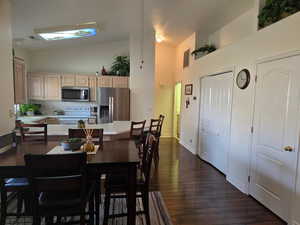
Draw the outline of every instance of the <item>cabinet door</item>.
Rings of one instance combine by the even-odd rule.
[[[113,87],[116,88],[128,88],[128,77],[116,76],[114,76],[113,79]]]
[[[89,87],[89,77],[86,75],[76,75],[76,86],[81,87]]]
[[[15,104],[22,104],[26,103],[26,74],[25,65],[24,61],[22,61],[18,59],[14,59],[14,86],[15,100]]]
[[[97,78],[94,76],[90,76],[89,79],[90,96],[90,101],[96,101],[96,94],[97,82]]]
[[[75,86],[76,82],[76,76],[72,74],[66,74],[62,75],[62,80],[61,85],[62,87],[67,86]]]
[[[61,80],[59,75],[46,75],[45,78],[45,99],[48,100],[61,100]]]
[[[113,87],[112,82],[113,84],[112,80],[112,76],[102,76],[98,77],[98,87]]]
[[[33,100],[43,100],[44,98],[44,75],[42,74],[31,74],[29,77],[29,98]]]

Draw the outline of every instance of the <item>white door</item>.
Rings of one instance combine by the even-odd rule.
[[[255,111],[254,116],[254,132],[253,137],[250,194],[284,220],[288,221],[290,216],[291,196],[294,190],[298,149],[299,127],[299,103],[300,77],[299,73],[300,69],[300,56],[297,56],[260,64],[259,63],[257,70],[258,77],[256,87]]]
[[[201,92],[200,115],[200,143],[199,156],[210,163],[226,175],[227,169],[227,155],[229,142],[231,111],[232,96],[233,76],[232,72],[219,75],[206,77],[201,80]]]

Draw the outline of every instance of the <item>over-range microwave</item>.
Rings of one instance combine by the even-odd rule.
[[[90,100],[90,92],[89,88],[85,87],[62,87],[62,101],[71,102],[76,101],[85,102],[89,102]]]

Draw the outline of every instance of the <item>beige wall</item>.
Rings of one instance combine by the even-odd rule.
[[[29,50],[23,48],[15,47],[14,48],[14,52],[16,57],[22,58],[25,62],[27,72],[28,71],[30,71],[30,67],[31,57]]]
[[[125,41],[110,42],[88,45],[72,47],[58,48],[51,48],[36,50],[30,52],[31,59],[30,66],[31,72],[41,71],[52,72],[67,72],[90,73],[94,73],[97,71],[101,71],[103,65],[106,69],[110,69],[114,57],[120,55],[129,55],[129,43],[126,39]]]
[[[161,114],[165,115],[165,119],[162,132],[162,136],[167,137],[173,137],[173,110],[174,102],[173,104],[174,96],[174,81],[175,69],[176,51],[176,47],[168,45],[162,42],[163,43],[156,43],[155,62],[155,116],[157,117]]]
[[[181,141],[188,149],[194,153],[198,152],[198,129],[199,107],[199,91],[200,77],[203,76],[233,69],[236,75],[242,68],[248,68],[251,73],[251,82],[249,87],[245,90],[240,90],[234,84],[232,115],[229,163],[227,179],[241,190],[248,193],[248,183],[247,179],[249,171],[250,148],[251,142],[250,128],[252,124],[252,118],[254,95],[254,88],[255,62],[259,59],[266,57],[273,56],[295,50],[300,50],[300,32],[299,28],[300,20],[300,12],[262,30],[255,32],[250,36],[216,51],[209,55],[192,62],[190,67],[183,70],[181,67],[182,63],[183,51],[188,48],[194,49],[195,43],[195,35],[193,35],[177,47],[177,67],[176,80],[181,80],[185,83],[193,83],[195,88],[196,101],[192,101],[190,108],[186,110],[182,105],[182,118]],[[183,101],[187,98],[183,95]],[[254,24],[248,26],[256,26]]]
[[[14,101],[13,78],[12,55],[12,45],[11,22],[11,17],[10,13],[11,11],[10,0],[0,0],[0,69],[1,67],[0,74],[0,88],[1,92],[0,105],[0,135],[3,135],[9,133],[13,130],[15,122],[14,123],[13,108]]]

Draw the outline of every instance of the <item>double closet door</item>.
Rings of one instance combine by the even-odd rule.
[[[200,125],[199,136],[200,134],[199,157],[208,162],[226,175],[227,169],[227,154],[229,146],[230,125],[231,117],[232,94],[233,80],[233,75],[232,71],[227,73],[201,78],[201,91],[200,114]]]

